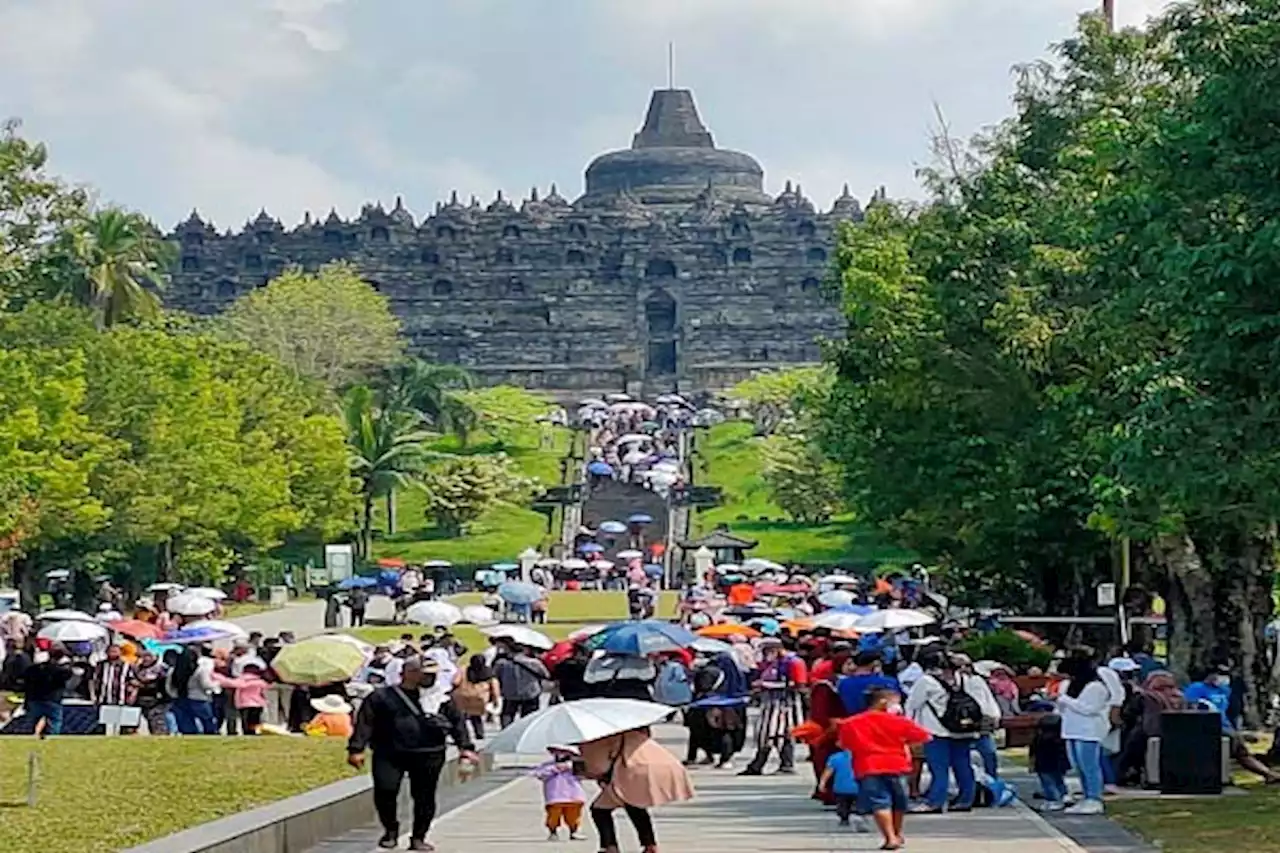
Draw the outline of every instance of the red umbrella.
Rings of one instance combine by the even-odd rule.
[[[119,633],[134,639],[160,639],[164,633],[155,625],[144,621],[133,619],[135,620],[123,620],[107,623],[107,627]]]
[[[793,584],[781,585],[774,583],[761,583],[756,585],[755,589],[757,594],[766,596],[781,595],[808,595],[812,590],[806,584]]]
[[[385,568],[402,568],[406,566],[406,562],[402,559],[398,558],[381,558],[377,560],[377,566]]]
[[[542,656],[542,661],[547,668],[550,669],[567,659],[573,654],[577,644],[572,641],[566,640],[557,643],[548,651]]]

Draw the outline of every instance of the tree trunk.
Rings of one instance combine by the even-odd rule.
[[[1219,608],[1229,629],[1230,639],[1219,651],[1220,659],[1232,661],[1243,681],[1243,710],[1246,726],[1255,728],[1261,725],[1266,716],[1271,680],[1265,633],[1273,611],[1272,590],[1276,571],[1275,550],[1275,529],[1268,529],[1243,538],[1232,554],[1226,555],[1224,578],[1219,585],[1221,600]]]
[[[396,531],[396,492],[393,487],[387,491],[386,500],[387,528],[387,534],[394,534]]]
[[[1164,569],[1167,582],[1168,653],[1170,670],[1184,679],[1190,669],[1209,665],[1216,642],[1216,629],[1214,583],[1190,537],[1179,535],[1162,537],[1152,544],[1153,561]]]
[[[25,555],[15,559],[12,570],[14,587],[20,594],[20,605],[22,610],[32,615],[36,614],[41,610],[40,599],[40,588],[37,570],[31,556]]]
[[[360,556],[367,560],[371,553],[374,507],[374,497],[371,491],[364,494],[364,502],[361,526],[360,549]]]

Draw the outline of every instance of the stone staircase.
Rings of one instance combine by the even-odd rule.
[[[645,513],[653,517],[653,522],[644,527],[644,546],[659,541],[665,541],[671,520],[668,503],[665,499],[642,486],[607,480],[590,489],[581,508],[581,524],[594,529],[602,522],[612,520],[626,523],[629,516],[638,513]],[[612,556],[612,552],[630,547],[627,534],[621,534],[617,539],[617,547],[606,553]]]

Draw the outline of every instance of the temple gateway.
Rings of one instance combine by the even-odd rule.
[[[632,390],[633,394],[723,388],[762,368],[818,362],[820,338],[842,333],[841,315],[823,287],[839,222],[861,220],[863,209],[846,188],[828,212],[818,212],[796,184],[773,199],[763,191],[763,170],[753,156],[716,147],[687,89],[655,90],[645,120],[628,149],[601,154],[586,169],[584,194],[570,202],[553,185],[544,195],[535,189],[518,206],[501,194],[486,206],[454,196],[419,223],[398,198],[392,210],[366,204],[357,220],[342,220],[336,213],[289,230],[264,211],[237,233],[220,234],[194,212],[171,236],[182,247],[168,298],[177,308],[212,314],[293,264],[312,269],[332,260],[347,259],[391,302],[415,353],[429,360],[463,365],[485,382],[564,391]]]

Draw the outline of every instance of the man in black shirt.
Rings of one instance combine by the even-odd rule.
[[[26,713],[31,715],[34,721],[34,731],[40,738],[61,734],[63,719],[63,701],[68,683],[74,674],[65,650],[55,643],[49,652],[49,659],[32,665],[25,672],[23,680]]]
[[[460,750],[462,761],[476,762],[477,758],[462,715],[444,693],[433,689],[438,671],[438,663],[414,655],[403,661],[400,685],[378,688],[365,699],[357,716],[354,732],[348,744],[348,763],[359,770],[363,767],[365,749],[373,750],[372,772],[374,803],[385,833],[378,843],[384,849],[396,848],[399,836],[398,797],[403,776],[408,774],[413,804],[413,822],[409,850],[429,851],[434,849],[425,840],[436,811],[436,793],[440,774],[445,763],[447,742],[451,738]]]

